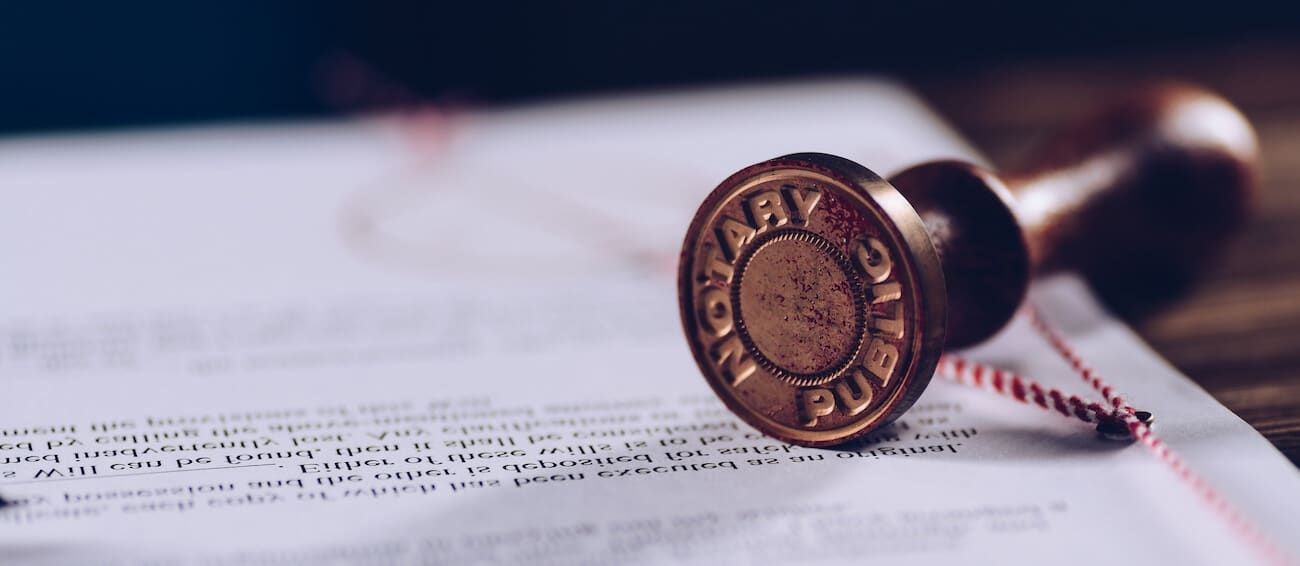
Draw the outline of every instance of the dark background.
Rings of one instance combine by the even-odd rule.
[[[966,3],[904,2],[463,2],[231,2],[17,2],[0,8],[0,133],[129,126],[232,119],[312,116],[428,101],[479,104],[522,101],[578,93],[848,72],[881,71],[909,78],[936,76],[1016,60],[1177,50],[1300,36],[1300,22],[1293,10],[1255,2],[1062,4],[1054,2]]]

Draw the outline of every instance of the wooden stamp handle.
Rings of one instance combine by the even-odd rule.
[[[1070,125],[1039,150],[1027,166],[998,176],[976,165],[958,161],[935,161],[911,167],[889,179],[920,214],[942,261],[949,298],[948,348],[977,344],[1004,326],[1022,300],[1031,275],[1066,269],[1081,273],[1108,304],[1124,313],[1138,312],[1185,286],[1196,273],[1211,265],[1227,237],[1241,226],[1253,202],[1258,150],[1254,132],[1242,114],[1227,101],[1203,89],[1183,84],[1162,84],[1145,88],[1105,106]]]

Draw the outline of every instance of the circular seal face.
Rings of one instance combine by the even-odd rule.
[[[850,442],[893,420],[915,401],[930,379],[942,350],[946,320],[946,293],[939,261],[918,215],[893,187],[857,163],[824,154],[795,154],[751,166],[726,179],[702,204],[686,235],[679,267],[679,300],[685,333],[698,365],[711,386],[733,412],[767,434],[799,445],[820,446]]]

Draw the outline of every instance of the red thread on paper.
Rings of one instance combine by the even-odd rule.
[[[1098,423],[1108,419],[1116,419],[1125,425],[1132,436],[1168,467],[1240,538],[1266,562],[1276,564],[1290,564],[1287,555],[1242,515],[1209,483],[1190,469],[1174,451],[1135,415],[1136,411],[1115,388],[1102,379],[1046,320],[1037,309],[1029,308],[1025,313],[1033,327],[1090,387],[1103,396],[1104,403],[1069,395],[1008,371],[948,354],[941,357],[937,370],[938,374],[953,381],[993,391],[1013,399],[1089,423]],[[985,374],[992,374],[991,384],[984,379]]]
[[[1088,423],[1098,423],[1110,416],[1111,411],[1102,404],[1073,395],[1068,395],[1057,389],[1044,386],[1030,379],[1002,369],[970,361],[954,355],[945,355],[941,358],[937,371],[940,375],[956,382],[1006,395],[1023,403],[1036,405],[1046,410],[1057,412],[1063,416],[1075,418]],[[982,376],[987,373],[993,375],[992,382],[983,380]],[[1028,391],[1031,395],[1016,395],[1015,390]]]

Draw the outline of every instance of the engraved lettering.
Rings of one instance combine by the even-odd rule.
[[[702,282],[712,279],[716,279],[726,284],[731,284],[734,270],[733,266],[718,252],[717,247],[710,243],[702,244],[700,257],[704,259],[700,263],[702,269],[697,279]]]
[[[726,292],[719,288],[710,286],[704,289],[697,302],[697,315],[703,327],[717,337],[722,337],[731,332],[734,324],[729,296]]]
[[[831,414],[835,408],[835,402],[831,391],[823,388],[803,390],[799,393],[803,425],[810,427],[816,425],[819,417]]]
[[[870,296],[871,304],[877,304],[892,301],[898,301],[901,297],[901,285],[896,281],[889,281],[891,282],[877,284],[870,287]]]
[[[887,248],[881,241],[873,237],[868,237],[859,242],[855,253],[858,265],[868,276],[873,284],[881,283],[888,278],[892,270],[892,261]]]
[[[843,406],[847,415],[852,416],[858,415],[868,407],[873,397],[873,389],[868,377],[861,369],[855,368],[848,377],[838,382],[835,386],[836,397]]]
[[[801,223],[805,224],[810,220],[812,210],[819,202],[821,194],[817,189],[810,188],[801,193],[798,188],[788,185],[782,187],[782,192],[786,199],[790,207],[796,214],[797,220]]]
[[[882,385],[888,383],[898,360],[898,352],[897,347],[878,338],[873,337],[868,347],[862,365],[869,372],[881,380]]]
[[[738,336],[732,333],[729,337],[713,345],[715,363],[725,376],[729,378],[732,386],[738,386],[746,379],[756,372],[757,364],[746,354],[743,344]]]
[[[723,217],[722,223],[716,230],[716,236],[728,261],[734,262],[744,245],[748,244],[756,236],[756,230],[752,227],[730,217]]]
[[[902,317],[902,303],[897,301],[895,296],[895,301],[889,304],[888,309],[888,317],[884,316],[873,316],[871,320],[871,327],[876,331],[878,335],[885,336],[896,339],[902,339],[904,332],[904,327]]]
[[[777,191],[769,190],[752,196],[746,199],[746,212],[750,225],[756,227],[757,233],[761,233],[770,228],[783,226],[789,222],[789,216],[782,202],[781,196]]]

